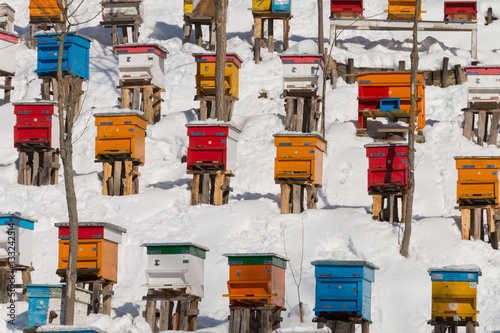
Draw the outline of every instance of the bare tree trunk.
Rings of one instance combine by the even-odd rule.
[[[323,17],[323,0],[318,0],[318,42],[319,54],[323,54],[325,53],[324,48],[324,38]]]
[[[215,98],[216,116],[218,120],[224,120],[228,119],[225,108],[225,78],[226,56],[226,45],[227,41],[226,30],[226,23],[228,0],[215,0],[216,18],[216,59],[215,82],[216,97]]]
[[[413,203],[415,183],[414,177],[415,161],[415,137],[414,133],[416,128],[415,121],[417,117],[417,111],[416,102],[417,94],[416,83],[417,79],[419,58],[418,51],[418,42],[417,37],[418,19],[421,0],[417,0],[415,6],[415,11],[413,31],[413,47],[411,55],[411,91],[411,101],[409,129],[408,144],[408,185],[406,209],[404,217],[405,226],[403,239],[400,252],[402,256],[409,257],[409,247],[410,243]]]

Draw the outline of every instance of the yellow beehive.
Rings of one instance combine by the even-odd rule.
[[[215,78],[216,56],[213,52],[210,54],[194,54],[195,60],[197,64],[196,87],[197,91],[197,95],[206,96],[215,96]],[[226,57],[225,82],[225,90],[226,96],[239,98],[239,70],[241,67],[242,61],[237,54],[227,54]]]
[[[61,14],[61,10],[56,0],[30,0],[29,11],[30,9],[30,22],[61,22],[62,19]]]
[[[293,134],[285,133],[274,135],[275,139],[275,145],[277,148],[277,156],[275,159],[275,180],[286,180],[288,179],[309,181],[314,184],[322,184],[323,153],[326,151],[327,142],[318,134],[308,133]]]
[[[193,0],[184,0],[184,14],[192,14],[193,12]]]
[[[414,20],[416,0],[388,0],[388,20]],[[418,16],[418,20],[421,20],[421,13],[424,13],[420,10],[421,8],[421,3],[420,6]]]
[[[499,182],[498,173],[500,166],[500,157],[482,157],[475,156],[471,157],[455,157],[456,163],[456,167],[458,171],[457,192],[457,204],[496,204],[499,202],[498,197],[499,192],[498,187]]]
[[[272,4],[272,0],[252,0],[252,11],[255,13],[270,13],[271,11]]]
[[[97,133],[95,151],[95,158],[98,160],[108,157],[117,156],[122,156],[133,159],[138,159],[143,166],[145,159],[145,131],[147,127],[147,121],[143,116],[136,112],[119,112],[115,113],[106,113],[94,115],[97,128]]]

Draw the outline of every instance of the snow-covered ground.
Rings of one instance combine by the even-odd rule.
[[[205,269],[205,294],[200,311],[202,332],[227,332],[228,300],[224,297],[228,275],[227,259],[221,255],[228,252],[276,252],[290,257],[287,273],[286,308],[283,325],[289,331],[314,327],[314,270],[310,262],[316,259],[351,259],[368,260],[379,266],[372,294],[372,333],[430,332],[431,281],[426,270],[430,267],[461,264],[476,264],[483,270],[478,285],[479,332],[500,332],[500,252],[492,250],[486,242],[461,241],[458,211],[454,210],[456,193],[455,155],[500,155],[497,146],[480,147],[462,137],[460,109],[466,105],[466,84],[446,88],[426,87],[426,143],[417,145],[416,185],[413,230],[409,260],[399,256],[399,244],[403,231],[401,226],[375,222],[371,218],[371,197],[367,195],[365,145],[374,140],[355,136],[357,85],[348,85],[339,80],[337,90],[328,89],[326,97],[326,135],[328,150],[324,160],[323,185],[319,192],[318,208],[299,215],[279,215],[279,189],[273,179],[275,149],[272,134],[284,130],[284,108],[279,96],[282,91],[282,68],[278,54],[263,53],[263,61],[257,65],[253,62],[250,0],[230,0],[228,24],[228,52],[237,52],[244,61],[240,74],[240,99],[235,106],[233,123],[242,130],[238,147],[238,163],[232,183],[234,189],[228,205],[216,207],[207,205],[189,206],[190,180],[181,161],[187,150],[186,123],[195,119],[195,62],[191,54],[205,51],[194,44],[182,45],[182,1],[144,0],[146,21],[141,28],[140,42],[156,42],[169,50],[165,71],[165,91],[161,122],[147,128],[146,163],[140,170],[140,194],[126,197],[106,197],[101,195],[101,165],[94,163],[94,140],[96,133],[92,114],[118,105],[117,57],[111,52],[109,31],[99,26],[100,16],[80,27],[79,32],[92,38],[91,73],[81,119],[78,124],[74,149],[74,170],[80,221],[106,221],[128,228],[119,249],[119,273],[112,304],[112,316],[91,315],[87,322],[111,333],[151,332],[141,315],[144,309],[146,253],[140,246],[143,242],[191,241],[209,247]],[[34,235],[34,262],[33,283],[57,283],[57,231],[53,223],[67,220],[62,171],[59,185],[38,187],[17,185],[16,152],[13,146],[14,108],[9,104],[0,107],[0,213],[18,212],[38,220]],[[331,55],[339,61],[354,57],[358,66],[397,66],[398,60],[409,60],[409,52],[386,48],[392,38],[401,43],[411,36],[409,32],[345,32],[338,37],[339,45]],[[443,56],[450,57],[450,64],[470,65],[470,35],[466,33],[440,33],[431,35],[439,42],[425,47],[421,54],[421,69],[439,70]],[[290,44],[295,49],[317,51],[310,45],[317,40],[316,0],[294,0]],[[14,81],[13,101],[39,97],[40,81],[35,74],[36,52],[21,44],[17,48],[17,69]],[[489,6],[500,15],[500,3],[496,0],[479,0],[479,61],[484,64],[500,64],[498,28],[500,21],[484,26],[484,14]],[[5,306],[0,306],[0,332],[20,332],[26,327],[27,302],[17,302],[16,327],[7,326]],[[16,30],[21,36],[28,31],[28,0],[6,0],[16,11]],[[423,20],[442,20],[443,0],[423,0]],[[365,1],[365,17],[385,18],[386,0]],[[292,275],[303,268],[300,290],[306,313],[306,323],[299,323],[297,290]],[[81,21],[94,16],[100,9],[99,0],[84,0]],[[268,91],[268,99],[258,99],[260,90]],[[330,30],[325,14],[325,35]],[[276,39],[281,40],[279,22]],[[422,33],[419,42],[428,37]],[[330,4],[325,0],[325,12]]]

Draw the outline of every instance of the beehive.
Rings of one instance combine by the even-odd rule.
[[[363,0],[331,0],[331,18],[358,18],[363,16]]]
[[[371,297],[372,285],[375,276],[374,271],[380,268],[367,261],[318,260],[310,263],[315,266],[316,292],[314,312],[318,316],[325,317],[325,313],[339,317],[360,317],[365,320],[371,321]]]
[[[472,21],[477,19],[477,1],[444,1],[444,17],[445,21]]]
[[[410,89],[410,71],[398,71],[394,72],[380,72],[356,74],[358,81],[358,128],[366,128],[366,117],[387,117],[393,120],[400,120],[409,121],[410,113],[410,102],[411,98]],[[425,124],[425,81],[423,73],[419,72],[417,76],[417,102],[416,107],[418,114],[417,130],[422,131]],[[383,103],[383,99],[386,103],[388,99],[399,99],[399,109],[382,109]]]
[[[215,18],[216,15],[215,4],[214,0],[194,0],[192,1],[193,13],[199,17],[201,16],[202,17]]]
[[[210,53],[206,54],[193,54],[197,65],[196,83],[197,95],[208,96],[215,96],[215,77],[216,57],[215,53]],[[232,96],[238,98],[239,96],[239,70],[243,62],[237,54],[227,54],[226,57],[225,82],[225,92],[226,96]]]
[[[146,271],[146,287],[154,289],[171,289],[180,290],[184,293],[203,298],[204,294],[204,262],[209,249],[200,245],[193,243],[148,243],[141,245],[147,248],[148,262],[148,268]]]
[[[62,17],[61,10],[58,4],[58,0],[30,0],[29,11],[30,9],[30,23],[49,22],[55,23],[62,21]]]
[[[469,67],[465,68],[465,71],[467,79],[467,91],[468,95],[467,99],[469,107],[482,109],[497,108],[500,101],[500,66],[495,67]]]
[[[463,321],[461,322],[476,321],[476,316],[479,312],[476,305],[477,301],[477,291],[478,277],[481,276],[481,270],[475,265],[462,265],[460,266],[451,266],[439,268],[429,268],[428,271],[431,277],[432,285],[432,321],[439,322],[445,321],[452,322]]]
[[[236,167],[237,143],[240,131],[228,123],[205,123],[198,122],[187,124],[189,140],[189,144],[187,158],[187,170],[229,170],[234,171]]]
[[[388,20],[414,20],[415,12],[416,0],[388,0]],[[418,14],[418,20],[421,20],[421,13],[423,13],[421,10],[421,2]]]
[[[118,258],[118,246],[121,242],[122,233],[126,233],[126,229],[109,223],[99,222],[88,222],[84,223],[79,223],[78,230],[78,254],[77,269],[94,269],[98,272],[87,273],[86,271],[78,274],[82,276],[86,274],[111,281],[117,282]],[[56,223],[55,226],[59,228],[59,249],[58,272],[59,276],[64,276],[63,270],[67,269],[69,252],[69,223]]]
[[[17,64],[16,61],[16,45],[19,41],[18,35],[14,33],[8,33],[10,32],[0,30],[0,59],[3,59],[0,63],[0,74],[5,75],[10,75],[15,73]]]
[[[6,263],[16,266],[32,267],[33,239],[34,224],[38,221],[13,214],[0,214],[0,262]],[[12,256],[12,252],[16,253]]]
[[[184,0],[184,14],[192,14],[193,12],[193,0]]]
[[[29,299],[28,320],[27,329],[33,329],[48,324],[58,325],[63,324],[65,320],[64,309],[64,302],[66,291],[66,285],[26,284],[27,291],[26,295]],[[87,317],[88,307],[91,301],[92,292],[81,288],[77,287],[75,293],[75,302],[74,325],[85,325],[87,321]],[[58,316],[52,317],[52,313]]]
[[[164,61],[167,57],[168,51],[162,47],[156,44],[128,44],[126,45],[115,46],[115,50],[118,55],[119,64],[118,68],[120,83],[120,85],[146,82],[154,85],[160,88],[164,88]]]
[[[327,143],[319,133],[295,133],[288,132],[275,134],[275,145],[277,148],[277,155],[275,159],[275,180],[300,180],[309,181],[315,184],[322,184],[323,154],[326,150]]]
[[[143,0],[102,0],[102,15],[103,21],[120,23],[118,22],[127,22],[142,23],[144,15]]]
[[[7,4],[3,3],[4,4],[0,4],[0,27],[4,30],[9,33],[14,33],[15,10]]]
[[[499,202],[498,197],[499,193],[498,186],[499,182],[498,173],[500,166],[500,157],[483,156],[461,157],[463,156],[455,157],[456,163],[456,167],[458,171],[457,192],[457,203],[462,205],[467,204],[496,204]]]
[[[252,0],[252,9],[253,13],[291,13],[291,0]]]
[[[147,127],[147,120],[143,117],[142,113],[131,111],[124,111],[120,112],[94,114],[97,131],[95,150],[95,156],[96,160],[101,160],[112,157],[114,159],[120,158],[125,159],[136,159],[143,165],[145,161],[145,131]]]
[[[285,300],[285,272],[288,259],[277,254],[273,253],[229,253],[223,255],[228,257],[229,270],[228,294],[223,296],[229,297],[230,305],[246,305],[250,304],[270,306],[275,306],[284,308]]]
[[[21,144],[25,144],[36,147],[39,146],[53,148],[59,148],[59,124],[56,117],[54,120],[54,111],[57,101],[44,101],[43,100],[30,102],[17,102],[13,103],[14,107],[14,113],[16,116],[16,124],[14,127],[14,147],[16,148]]]
[[[106,332],[98,328],[90,326],[73,326],[59,325],[55,326],[49,325],[50,326],[46,326],[38,327],[36,331],[37,332],[54,332],[61,333],[106,333]]]
[[[283,86],[284,90],[295,91],[317,91],[320,95],[322,94],[323,86],[324,57],[321,55],[282,55],[280,57],[282,61],[284,70],[283,79]]]
[[[62,69],[64,75],[71,74],[85,79],[89,79],[89,59],[90,39],[76,33],[69,33],[64,40],[64,47]],[[59,45],[58,36],[60,34],[43,32],[36,35],[37,52],[38,56],[37,61],[37,69],[34,71],[40,76],[55,76],[57,72]]]
[[[365,145],[367,158],[369,162],[368,173],[368,190],[369,194],[382,193],[399,192],[407,190],[408,182],[408,145],[401,143],[389,144],[381,143],[379,144],[369,144]]]

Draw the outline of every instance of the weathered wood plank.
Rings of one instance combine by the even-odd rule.
[[[156,320],[156,301],[150,300],[149,299],[146,303],[146,322],[150,325],[152,332],[155,332]]]
[[[303,130],[304,114],[304,98],[298,98],[297,103],[297,115],[296,126],[295,131],[300,132],[304,131]]]
[[[124,166],[124,176],[123,195],[131,195],[132,193],[132,185],[133,171],[132,173],[133,162],[131,161],[125,161],[123,162]]]
[[[379,220],[377,221],[381,221],[382,220],[381,215],[383,207],[383,196],[381,195],[372,195],[373,198],[372,211],[373,218]]]
[[[113,169],[113,196],[120,196],[121,194],[122,165],[122,161],[114,161]]]
[[[463,136],[469,140],[471,139],[471,138],[474,134],[474,113],[470,111],[464,111],[464,121]]]
[[[475,210],[474,208],[474,213],[473,232],[473,236],[474,240],[478,240],[482,237],[481,236],[483,225],[483,218],[482,209],[480,208],[476,208]]]
[[[155,122],[155,116],[152,103],[153,99],[153,88],[151,87],[146,87],[142,89],[143,97],[143,107],[144,115],[147,120],[148,124],[154,124]]]
[[[110,195],[110,191],[112,191],[113,190],[109,187],[108,186],[110,178],[112,181],[112,171],[113,167],[111,162],[103,162],[103,183],[102,194],[105,195]]]
[[[26,284],[31,284],[31,274],[32,268],[30,267],[27,268],[25,268],[22,272],[22,282],[23,286],[22,291],[22,301],[27,301],[29,300],[26,294],[27,290]]]
[[[121,99],[122,107],[123,109],[127,109],[130,108],[130,89],[126,88],[121,88]]]
[[[223,174],[216,174],[215,177],[214,190],[213,188],[214,195],[213,204],[216,205],[222,205],[223,203],[223,190],[222,190],[224,183],[225,175]]]
[[[462,239],[465,240],[469,240],[470,238],[471,217],[471,209],[461,209],[461,223]]]
[[[316,209],[317,207],[318,197],[317,193],[318,189],[318,186],[314,185],[306,185],[307,199],[307,209]]]
[[[292,213],[295,214],[299,214],[303,211],[301,209],[302,201],[301,203],[302,191],[302,187],[301,185],[293,184],[292,187]]]
[[[492,115],[490,128],[489,139],[489,144],[497,145],[498,131],[499,124],[500,118],[500,113],[495,111]]]
[[[479,114],[478,125],[478,131],[477,144],[482,146],[485,139],[486,133],[486,128],[487,116],[486,111],[479,111],[478,114]]]
[[[281,214],[289,214],[290,212],[290,206],[291,190],[291,186],[288,184],[280,184],[281,190]]]
[[[111,307],[113,283],[109,282],[107,282],[103,284],[102,289],[102,300],[103,298],[102,305],[102,314],[104,314],[110,316],[112,307]]]
[[[268,19],[268,51],[271,53],[275,52],[274,51],[274,20],[272,19]]]
[[[200,174],[193,174],[193,179],[191,183],[192,190],[191,195],[191,200],[190,204],[192,205],[196,205],[199,203],[200,187]]]
[[[210,202],[210,175],[207,173],[203,173],[202,176],[201,183],[202,181],[201,192],[201,203],[204,204],[209,204]]]

